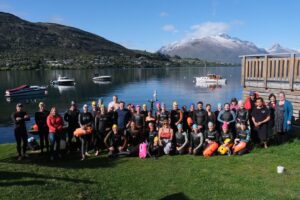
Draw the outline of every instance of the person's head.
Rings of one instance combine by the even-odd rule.
[[[211,105],[210,104],[206,104],[206,111],[209,112],[211,111]]]
[[[190,105],[190,111],[194,111],[195,109],[195,105],[196,104],[192,103]]]
[[[88,112],[88,106],[89,105],[85,104],[83,106],[83,112],[86,113]]]
[[[243,122],[241,123],[240,124],[240,129],[242,130],[246,130],[247,126],[246,128],[246,124],[247,123]]]
[[[143,104],[142,107],[143,111],[146,111],[147,109],[147,104]]]
[[[117,134],[118,132],[118,127],[115,123],[112,127],[112,130],[114,134]]]
[[[136,112],[139,113],[140,113],[141,109],[140,105],[136,105]]]
[[[225,111],[229,111],[230,109],[230,104],[229,103],[225,103],[224,105],[224,109]]]
[[[158,101],[156,104],[156,108],[157,110],[161,110],[161,105]]]
[[[20,103],[19,102],[16,106],[16,111],[18,112],[22,111],[23,107],[24,106]]]
[[[238,102],[236,98],[232,98],[231,101],[231,105],[235,106],[239,103]]]
[[[147,114],[148,117],[152,117],[152,112],[150,111],[148,111]]]
[[[268,98],[270,102],[274,103],[275,101],[276,103],[276,98],[275,94],[271,93],[269,96],[269,98]]]
[[[197,124],[193,124],[192,126],[192,130],[196,133],[198,132],[198,128]]]
[[[162,111],[165,111],[166,110],[166,106],[165,103],[161,103],[161,107]]]
[[[208,127],[209,131],[213,131],[215,126],[213,122],[209,122],[208,125]]]
[[[178,104],[175,100],[173,103],[173,109],[176,110],[178,109]]]
[[[76,109],[76,105],[75,101],[71,101],[70,108],[71,111],[74,111]]]
[[[187,109],[185,105],[181,107],[182,111],[185,112],[187,111]]]
[[[40,102],[39,104],[39,108],[42,112],[45,108],[45,104],[42,102]]]
[[[219,103],[217,105],[217,110],[220,111],[222,110],[222,105],[223,104]]]
[[[154,123],[150,122],[148,125],[150,131],[153,131],[154,129]]]
[[[239,108],[243,109],[244,107],[244,102],[241,100],[239,100],[238,103]]]
[[[203,102],[201,101],[200,100],[197,104],[197,108],[200,110],[203,109]]]
[[[119,96],[115,95],[113,97],[113,102],[118,102],[118,97]]]
[[[100,106],[100,110],[101,114],[105,114],[106,112],[105,106],[103,104]]]
[[[96,101],[92,101],[91,106],[92,104],[92,108],[93,110],[97,110],[97,105]]]
[[[123,101],[121,101],[119,105],[120,110],[123,110],[125,106],[125,102]]]
[[[163,122],[163,127],[166,127],[164,128],[169,127],[169,122],[166,118]]]
[[[50,113],[52,116],[56,116],[57,114],[57,112],[56,107],[52,107],[50,111]]]
[[[229,127],[227,123],[224,123],[222,126],[222,130],[224,133],[228,133],[229,129]]]
[[[104,104],[104,103],[102,98],[99,98],[98,101],[98,107],[102,107],[100,106]]]
[[[284,101],[285,99],[285,94],[282,90],[280,93],[279,91],[278,97],[280,101]]]
[[[264,101],[262,97],[258,97],[256,100],[256,103],[257,107],[262,107],[264,103]]]
[[[251,100],[255,100],[256,96],[255,91],[251,91],[250,90],[249,95],[251,99]]]

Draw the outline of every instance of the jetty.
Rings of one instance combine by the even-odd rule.
[[[300,54],[294,53],[281,53],[279,54],[268,54],[246,55],[240,56],[242,59],[241,83],[244,88],[243,92],[243,96],[246,97],[248,96],[250,90],[257,91],[264,99],[268,99],[269,94],[273,92],[276,96],[280,91],[284,91],[286,95],[286,98],[292,102],[294,110],[293,116],[298,122],[300,113]]]

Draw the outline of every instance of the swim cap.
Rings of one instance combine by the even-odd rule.
[[[157,107],[161,105],[158,101],[156,104]]]
[[[116,128],[117,130],[118,127],[115,123],[112,127],[113,129]]]
[[[214,126],[214,123],[213,122],[209,122],[208,125],[208,127],[210,127]]]
[[[162,108],[165,108],[165,106],[166,108],[165,103],[162,102],[161,105]]]
[[[254,96],[255,95],[255,91],[250,90],[252,91],[249,92],[249,96]]]
[[[143,104],[143,107],[147,107],[147,105],[145,104]]]
[[[190,107],[193,106],[195,107],[195,104],[194,103],[190,103]]]
[[[178,106],[178,104],[175,100],[173,103],[173,106]]]
[[[219,103],[217,105],[218,108],[222,107],[222,105],[223,104]]]
[[[44,102],[39,102],[39,106],[44,106],[45,105]]]
[[[178,124],[177,127],[178,129],[182,129],[182,124]]]
[[[197,124],[193,124],[192,128],[195,129],[197,129]]]
[[[96,101],[92,101],[92,106],[97,106],[97,105]]]
[[[223,123],[222,128],[223,129],[228,129],[228,124],[227,123]]]
[[[88,108],[88,106],[89,105],[85,104],[84,103],[83,108]]]
[[[136,106],[136,108],[140,107],[139,108],[141,107],[138,103]]]

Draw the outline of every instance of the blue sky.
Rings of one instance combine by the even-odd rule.
[[[172,42],[177,41],[191,37],[202,37],[206,35],[221,33],[226,33],[235,37],[253,42],[259,47],[266,48],[270,47],[275,43],[279,43],[285,47],[300,50],[300,40],[299,36],[300,28],[299,23],[300,1],[294,0],[184,0],[88,0],[84,1],[68,0],[0,0],[0,11],[9,12],[27,20],[35,22],[54,22],[76,27],[99,35],[130,48],[152,51],[156,51],[162,46]]]

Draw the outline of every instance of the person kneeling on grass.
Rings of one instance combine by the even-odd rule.
[[[246,123],[244,122],[242,122],[240,126],[240,129],[238,133],[237,132],[237,136],[234,141],[234,146],[232,147],[234,156],[235,155],[242,155],[248,152],[248,144],[250,140],[250,131],[246,129]]]
[[[203,152],[203,154],[205,157],[209,157],[215,154],[216,150],[218,149],[219,133],[215,130],[215,126],[214,123],[210,122],[208,124],[208,130],[206,130],[204,134],[205,138],[205,148]]]
[[[141,127],[138,127],[135,122],[136,121],[132,121],[130,124],[130,127],[126,130],[127,146],[127,151],[128,151],[130,156],[138,156],[139,152],[139,144],[145,141],[142,134]]]
[[[197,124],[193,124],[191,133],[190,134],[190,141],[189,154],[198,155],[200,154],[203,147],[204,139],[203,133],[201,131],[201,127],[198,128]]]
[[[157,157],[159,153],[158,135],[158,133],[155,128],[154,123],[150,122],[148,126],[149,128],[149,130],[147,136],[148,149],[148,153],[152,156],[153,156]]]
[[[231,150],[230,149],[233,145],[233,135],[229,129],[228,124],[226,123],[224,123],[222,127],[222,130],[219,139],[220,147],[218,149],[219,154],[223,155],[227,153],[229,155],[231,154]]]
[[[163,150],[166,155],[170,155],[170,154],[172,150],[173,131],[173,129],[171,129],[169,125],[169,121],[168,120],[164,120],[163,125],[163,127],[159,129],[159,134],[158,132],[159,138],[159,145]]]
[[[109,151],[108,156],[112,156],[117,154],[118,153],[124,152],[127,144],[127,140],[125,135],[123,131],[118,130],[118,127],[115,123],[112,127],[112,129],[107,135],[104,140],[104,142]]]
[[[176,153],[181,155],[187,152],[188,142],[188,138],[187,133],[183,131],[183,126],[180,124],[178,124],[177,127],[178,131],[175,133],[176,145]]]

